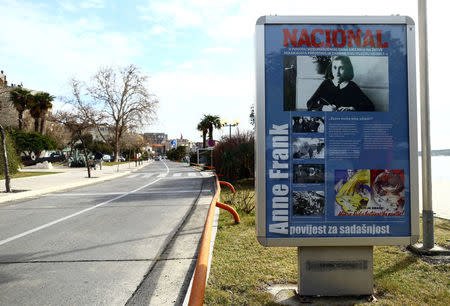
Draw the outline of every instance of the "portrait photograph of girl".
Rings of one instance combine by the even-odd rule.
[[[353,111],[363,112],[382,111],[389,111],[389,105],[388,58],[383,56],[284,56],[284,111],[298,110],[305,111],[330,111],[334,112]]]

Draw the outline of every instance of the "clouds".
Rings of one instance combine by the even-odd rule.
[[[105,30],[105,25],[101,17],[80,15],[72,18],[62,15],[58,15],[56,10],[52,11],[48,8],[30,3],[7,2],[0,5],[0,11],[9,13],[2,15],[2,23],[8,26],[0,28],[0,62],[8,64],[3,68],[8,71],[10,81],[18,83],[23,80],[24,85],[49,91],[58,94],[69,76],[78,74],[84,76],[94,71],[100,64],[123,63],[128,63],[143,50],[138,41],[132,36],[127,36],[117,32]],[[91,1],[84,6],[98,7],[101,5],[101,1]]]
[[[181,130],[186,138],[200,139],[195,127],[203,113],[211,113],[232,119],[240,119],[240,128],[251,128],[248,122],[249,109],[254,100],[254,42],[253,38],[256,20],[263,15],[389,15],[395,13],[410,15],[417,21],[416,5],[406,0],[397,1],[381,0],[375,2],[355,0],[330,1],[266,0],[143,0],[131,3],[116,1],[93,0],[71,1],[66,0],[30,1],[5,0],[0,2],[3,26],[0,30],[0,68],[6,72],[9,81],[15,83],[23,82],[26,87],[48,91],[54,95],[67,94],[67,80],[74,75],[86,81],[102,65],[124,65],[132,63],[142,68],[150,74],[152,89],[161,99],[158,124],[148,127],[146,131],[157,131],[169,133],[169,137],[177,137]],[[446,97],[442,66],[448,64],[433,56],[446,48],[447,41],[438,37],[443,37],[439,23],[446,11],[437,1],[429,2],[429,14],[436,14],[437,18],[429,18],[430,77],[432,124],[432,132],[439,140],[450,134],[450,128],[440,123],[446,121],[446,113],[450,111],[450,105],[444,101]],[[443,143],[438,140],[433,145]]]

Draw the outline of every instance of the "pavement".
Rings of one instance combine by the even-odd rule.
[[[211,200],[211,193],[201,193],[191,211],[178,229],[174,239],[168,244],[155,265],[151,267],[147,275],[126,305],[186,305],[189,299],[195,265],[198,253],[198,247]],[[20,172],[59,172],[55,174],[43,175],[12,179],[11,184],[12,193],[5,193],[5,180],[0,180],[0,204],[12,201],[36,198],[42,195],[54,192],[68,190],[114,179],[127,175],[151,164],[154,161],[145,161],[140,165],[136,166],[134,162],[121,164],[117,166],[107,166],[103,165],[102,170],[91,170],[91,178],[87,178],[87,168],[70,168],[62,166],[58,166],[51,169],[37,169],[30,167],[24,167]],[[219,211],[216,207],[209,261],[211,260],[218,220]],[[204,189],[214,189],[215,184],[213,180],[207,180]]]
[[[51,174],[12,179],[11,184],[12,193],[6,193],[5,180],[0,180],[0,204],[6,202],[36,197],[44,194],[71,189],[110,180],[127,175],[154,162],[152,161],[145,161],[140,165],[136,166],[134,162],[127,163],[125,162],[121,164],[113,166],[106,166],[103,164],[102,170],[91,170],[91,178],[88,178],[87,170],[85,167],[79,168],[71,168],[64,166],[57,166],[50,169],[38,169],[31,167],[25,167],[20,170],[22,172],[60,172],[56,174]]]

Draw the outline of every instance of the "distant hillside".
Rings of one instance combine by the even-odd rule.
[[[445,149],[441,150],[431,150],[431,155],[434,156],[450,156],[450,149]],[[423,155],[421,153],[423,152],[419,151],[419,156]]]

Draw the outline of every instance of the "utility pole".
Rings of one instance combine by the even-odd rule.
[[[431,163],[430,136],[429,103],[428,59],[427,36],[427,21],[426,0],[418,0],[419,30],[419,52],[420,74],[420,91],[421,119],[421,137],[422,159],[422,191],[423,195],[422,199],[423,207],[422,215],[423,227],[423,249],[432,249],[434,246],[434,220],[432,202],[432,186]]]

